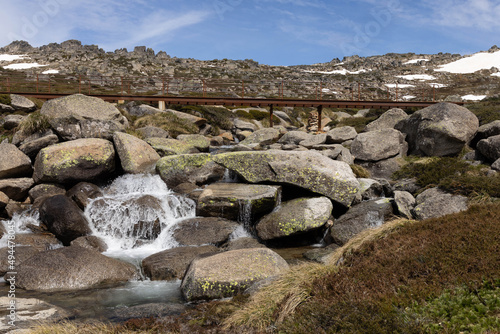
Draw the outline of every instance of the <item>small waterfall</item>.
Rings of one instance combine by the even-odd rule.
[[[239,214],[238,221],[243,224],[243,225],[247,230],[250,228],[252,220],[252,203],[250,200],[244,201],[245,200],[240,200],[238,201],[239,207]]]
[[[236,172],[227,168],[226,167],[224,174],[223,178],[222,178],[221,182],[226,183],[238,183],[239,181],[238,176]]]
[[[125,175],[117,179],[103,191],[104,195],[91,201],[84,212],[90,224],[93,234],[103,239],[108,245],[107,253],[115,256],[140,257],[174,247],[178,244],[171,238],[171,229],[179,219],[195,217],[195,201],[174,194],[165,184],[158,175]]]

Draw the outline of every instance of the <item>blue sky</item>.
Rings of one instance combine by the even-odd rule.
[[[132,50],[134,46],[144,45],[158,51],[162,50],[173,56],[208,60],[213,59],[253,59],[262,64],[279,65],[313,64],[356,54],[362,56],[378,55],[393,52],[435,53],[442,52],[468,54],[487,49],[499,43],[500,19],[500,0],[424,0],[420,1],[394,0],[339,0],[335,1],[313,0],[176,0],[25,0],[21,1],[3,0],[0,16],[0,47],[22,38],[35,46],[72,39],[80,40],[85,44],[96,44],[108,51],[124,47]]]

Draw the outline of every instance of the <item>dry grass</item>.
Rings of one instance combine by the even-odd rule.
[[[234,329],[245,326],[249,324],[254,328],[260,331],[266,330],[268,327],[280,324],[288,317],[295,312],[296,308],[310,297],[314,287],[314,281],[337,271],[338,267],[343,261],[344,258],[357,250],[367,242],[383,238],[413,221],[400,219],[389,222],[376,229],[365,230],[329,256],[327,260],[327,265],[307,263],[293,267],[284,275],[269,285],[264,287],[251,297],[250,302],[243,308],[237,311],[226,320],[224,324],[225,329]]]

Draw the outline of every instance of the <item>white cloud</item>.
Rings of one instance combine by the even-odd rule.
[[[106,47],[121,47],[142,44],[157,39],[164,41],[183,28],[200,23],[209,17],[210,12],[198,9],[190,10],[184,10],[170,5],[168,10],[164,10],[153,4],[143,0],[78,0],[74,1],[64,0],[27,0],[22,3],[13,1],[5,5],[0,15],[0,42],[0,46],[5,45],[16,39],[26,40],[35,46],[62,41],[74,38],[84,40],[87,35],[91,43]]]

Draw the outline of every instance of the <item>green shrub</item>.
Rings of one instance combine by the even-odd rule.
[[[223,129],[227,130],[231,129],[233,125],[232,118],[234,118],[234,114],[229,110],[225,108],[221,107],[199,106],[174,106],[173,109],[207,119],[209,124],[216,129]]]
[[[425,303],[416,303],[411,310],[424,319],[426,324],[425,328],[427,332],[432,333],[452,332],[455,333],[484,333],[488,331],[496,331],[500,330],[500,318],[498,313],[500,310],[500,280],[493,282],[486,282],[479,288],[474,288],[467,286],[460,287],[452,290],[447,290],[438,297],[431,300]]]
[[[350,126],[355,128],[358,133],[363,132],[367,124],[375,120],[377,118],[375,117],[353,117],[351,118],[345,118],[340,121],[337,125],[338,126]]]
[[[369,178],[371,177],[370,172],[361,166],[360,165],[352,164],[350,166],[353,172],[357,178]]]
[[[0,104],[10,105],[11,103],[11,99],[9,94],[0,94]]]
[[[19,126],[19,130],[28,135],[48,130],[51,126],[49,122],[49,118],[47,116],[43,115],[39,112],[35,112],[30,114],[25,120],[23,120]]]

